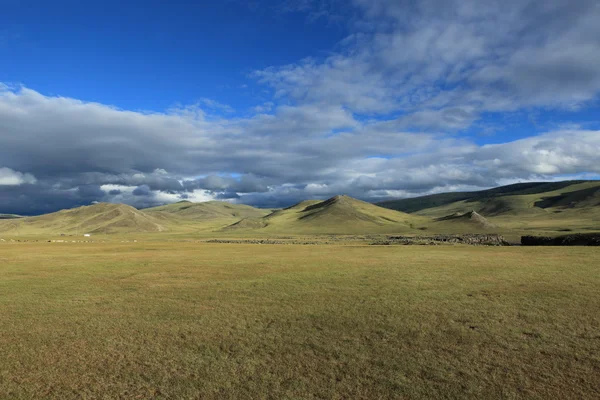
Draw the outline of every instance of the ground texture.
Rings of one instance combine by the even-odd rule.
[[[0,399],[113,399],[117,398],[164,399],[354,399],[553,398],[600,399],[600,252],[594,248],[545,248],[441,246],[257,245],[141,242],[135,243],[0,243]]]

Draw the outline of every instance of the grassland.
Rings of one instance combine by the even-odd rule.
[[[509,241],[518,242],[523,235],[557,236],[566,233],[587,233],[600,231],[600,181],[568,181],[562,182],[511,185],[480,192],[462,193],[450,193],[382,203],[382,207],[345,196],[336,196],[326,200],[308,200],[280,210],[254,208],[246,205],[215,201],[200,203],[183,202],[142,210],[120,204],[97,204],[34,217],[4,220],[0,219],[0,238],[15,236],[29,237],[55,235],[80,236],[84,233],[99,234],[151,234],[184,237],[210,236],[267,237],[286,235],[352,235],[376,234],[425,235],[445,234],[492,233],[504,235]],[[413,210],[411,214],[399,211],[403,209]]]
[[[63,235],[74,234],[80,236],[86,233],[101,234],[109,234],[129,232],[136,232],[155,233],[168,231],[167,227],[161,224],[161,221],[128,205],[120,204],[99,203],[93,205],[63,210],[57,212],[34,217],[14,219],[0,222],[0,234],[5,235],[13,235],[17,234],[29,236],[54,234],[55,235]]]
[[[104,399],[127,398],[152,399],[308,399],[467,398],[596,399],[600,397],[600,254],[595,248],[485,248],[457,246],[363,246],[228,245],[149,241],[122,244],[115,238],[112,243],[0,243],[0,399]]]
[[[252,219],[259,219],[271,213],[271,209],[261,209],[241,204],[232,204],[220,201],[213,201],[198,203],[194,203],[186,201],[182,201],[177,203],[143,210],[144,213],[160,220],[166,226],[168,226],[170,231],[187,232],[210,232],[222,229],[237,223],[241,220]]]
[[[128,205],[103,203],[63,210],[54,213],[15,220],[0,221],[0,235],[5,236],[13,236],[18,235],[28,237],[55,235],[71,235],[80,236],[86,233],[97,235],[116,234],[148,234],[165,233],[170,235],[175,234],[196,234],[204,232],[212,232],[223,228],[243,218],[257,218],[270,214],[271,210],[256,208],[244,205],[231,204],[226,202],[212,201],[201,203],[182,202],[143,210],[138,210]]]
[[[505,196],[538,195],[543,197],[545,193],[552,192],[570,191],[570,187],[582,184],[586,184],[600,188],[600,182],[594,181],[572,180],[574,181],[521,183],[503,186],[481,191],[471,192],[453,192],[436,194],[418,197],[386,201],[378,203],[379,206],[408,213],[416,213],[422,210],[431,209],[463,201],[475,202],[501,198]]]
[[[260,219],[261,226],[251,226],[246,230],[266,234],[357,234],[380,233],[396,233],[417,232],[415,224],[422,224],[429,221],[429,219],[400,212],[380,207],[346,196],[336,196],[324,201],[305,201],[288,208],[276,211]],[[239,231],[243,231],[248,226],[241,226]]]
[[[498,233],[504,235],[510,241],[517,242],[522,235],[532,235],[555,236],[567,233],[587,233],[600,231],[600,181],[566,181],[562,182],[516,184],[478,192],[449,193],[378,203],[379,206],[401,211],[411,212],[413,216],[418,216],[435,221],[420,225],[421,230],[433,233]],[[474,211],[486,219],[487,226],[449,217],[456,215],[466,214]]]

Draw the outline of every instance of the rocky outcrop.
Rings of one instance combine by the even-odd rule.
[[[495,234],[467,234],[463,235],[446,235],[424,236],[389,236],[385,239],[371,243],[374,245],[392,245],[396,244],[405,245],[430,245],[453,244],[461,244],[485,246],[506,246],[510,245],[504,238],[503,236]]]
[[[314,245],[337,244],[350,243],[354,242],[359,243],[368,243],[372,245],[432,245],[455,244],[461,244],[485,246],[506,246],[510,244],[506,241],[503,236],[494,234],[467,234],[463,235],[446,235],[424,236],[326,236],[308,240],[299,238],[295,239],[290,238],[284,239],[211,239],[204,241],[204,243],[237,244],[261,244],[268,245],[289,244]]]

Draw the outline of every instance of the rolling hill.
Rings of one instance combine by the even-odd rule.
[[[469,192],[451,192],[403,199],[384,201],[376,204],[382,207],[404,212],[409,213],[416,213],[422,210],[440,207],[461,201],[478,201],[488,199],[499,198],[504,196],[544,194],[543,193],[556,191],[571,186],[583,183],[598,183],[600,186],[600,181],[580,181],[545,182],[521,183],[503,186],[481,191]]]
[[[259,219],[247,219],[232,225],[226,229],[253,230],[268,233],[328,234],[395,233],[410,232],[416,230],[418,224],[427,223],[428,219],[387,209],[346,196],[336,196],[325,201],[313,200],[304,201],[288,208],[276,211],[269,215]]]
[[[376,205],[345,196],[336,196],[326,200],[307,200],[287,208],[278,210],[260,209],[249,206],[215,201],[200,203],[182,202],[141,210],[126,205],[102,203],[34,217],[22,217],[0,214],[0,233],[7,235],[69,235],[127,233],[149,233],[166,232],[184,235],[243,234],[277,235],[348,234],[385,234],[480,233],[493,232],[513,236],[535,234],[555,235],[564,232],[583,233],[600,230],[600,181],[567,181],[563,182],[516,184],[478,192],[448,193],[380,203]]]
[[[516,184],[478,192],[454,193],[446,193],[415,198],[383,202],[378,204],[389,209],[408,211],[414,214],[439,220],[451,216],[463,215],[473,211],[487,219],[489,223],[505,229],[523,231],[557,232],[572,231],[587,231],[600,230],[600,181],[566,181],[562,182]],[[434,224],[431,228],[436,229]]]
[[[142,210],[147,214],[161,221],[166,225],[170,225],[175,229],[183,229],[210,230],[219,229],[230,225],[245,219],[259,219],[269,214],[274,210],[268,209],[261,209],[241,204],[234,204],[218,201],[213,201],[198,203],[194,203],[187,201],[183,201],[176,203]]]
[[[273,210],[265,209],[260,209],[241,204],[234,204],[218,201],[212,201],[199,203],[195,203],[187,201],[182,201],[176,203],[152,208],[144,209],[144,212],[149,214],[162,215],[168,214],[190,220],[205,220],[223,218],[236,218],[240,219],[244,218],[261,217],[270,214]]]
[[[26,234],[72,234],[81,235],[85,234],[140,233],[162,232],[168,229],[153,217],[128,205],[120,204],[100,203],[94,205],[65,210],[40,216],[24,218],[0,222],[0,232]]]

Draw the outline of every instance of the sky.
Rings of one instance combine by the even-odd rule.
[[[517,182],[600,179],[600,3],[596,0],[418,0],[228,0],[208,2],[136,0],[103,2],[0,0],[0,212],[33,215],[99,202],[126,203],[140,208],[184,200],[197,201],[222,200],[264,207],[285,207],[301,200],[345,194],[372,202],[451,191],[477,190]]]

